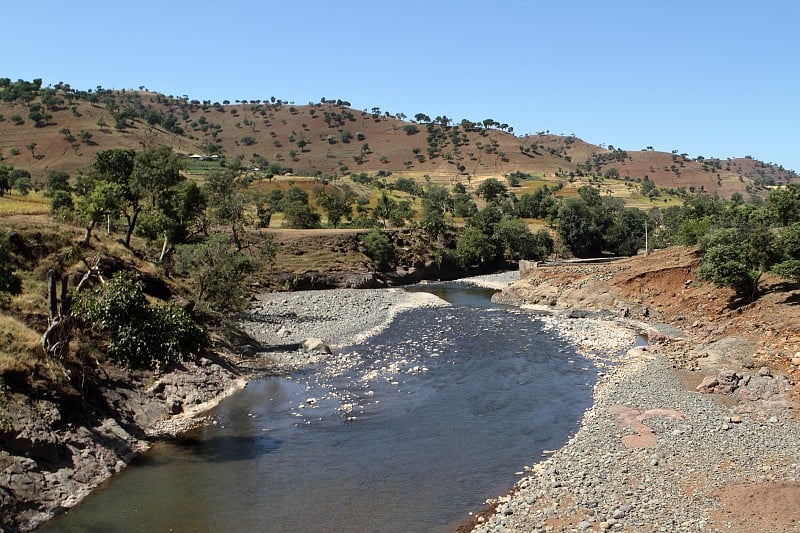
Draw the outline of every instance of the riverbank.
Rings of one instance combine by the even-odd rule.
[[[414,308],[448,305],[442,300],[428,293],[408,293],[398,289],[342,289],[330,291],[313,291],[294,293],[267,293],[256,296],[251,313],[240,325],[252,338],[238,338],[225,349],[166,373],[153,375],[131,375],[110,369],[103,382],[97,384],[98,398],[94,403],[105,407],[82,415],[66,418],[63,414],[63,399],[9,394],[3,422],[9,426],[2,435],[14,435],[13,439],[3,438],[0,461],[3,467],[0,484],[0,531],[27,531],[78,503],[108,478],[122,470],[156,440],[169,439],[209,421],[202,414],[245,386],[250,380],[266,375],[284,375],[333,356],[328,349],[360,343],[383,330],[401,312]],[[304,349],[302,345],[308,338],[320,341]],[[88,399],[74,398],[79,403]]]
[[[484,532],[513,531],[700,531],[771,532],[800,530],[800,470],[797,452],[800,430],[791,396],[795,382],[791,372],[783,372],[797,347],[797,329],[779,329],[797,318],[797,310],[766,299],[757,308],[731,313],[724,308],[727,297],[718,290],[692,283],[693,264],[691,254],[665,253],[650,267],[635,259],[608,266],[585,266],[537,271],[505,291],[502,299],[567,316],[588,316],[596,324],[631,326],[635,330],[650,328],[650,345],[629,350],[615,362],[612,352],[602,350],[602,327],[598,345],[582,340],[585,328],[572,320],[561,318],[557,326],[585,353],[613,360],[594,389],[594,405],[584,416],[579,429],[564,447],[533,467],[509,495],[488,502],[491,508],[460,529]]]

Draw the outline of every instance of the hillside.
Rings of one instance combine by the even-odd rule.
[[[574,137],[542,133],[517,137],[508,126],[489,119],[476,123],[416,114],[413,119],[401,113],[392,115],[377,108],[357,111],[341,100],[297,105],[277,99],[217,103],[163,95],[147,91],[107,90],[77,91],[62,83],[53,88],[39,88],[24,81],[26,91],[13,91],[19,82],[0,87],[0,156],[3,162],[30,171],[35,181],[42,181],[49,170],[63,170],[73,175],[87,169],[97,151],[116,147],[142,148],[165,143],[180,154],[220,155],[229,161],[240,156],[244,165],[262,170],[275,163],[297,175],[333,177],[362,172],[466,182],[517,172],[547,179],[640,181],[647,177],[658,186],[721,195],[757,192],[762,186],[799,180],[797,173],[747,158],[735,159],[689,158],[684,154],[594,146]]]

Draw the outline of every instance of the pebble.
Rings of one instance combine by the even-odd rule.
[[[678,349],[660,345],[651,351],[653,358],[626,359],[624,339],[631,340],[631,332],[608,320],[544,318],[555,335],[570,339],[583,350],[591,350],[593,359],[607,373],[600,377],[594,391],[594,404],[584,415],[580,427],[562,448],[544,456],[518,484],[508,503],[516,511],[510,516],[491,516],[474,528],[476,532],[513,531],[666,531],[682,533],[728,530],[732,528],[719,513],[718,488],[737,483],[798,479],[796,450],[800,439],[800,423],[788,417],[766,416],[759,419],[752,414],[732,412],[730,408],[716,403],[712,397],[687,390],[676,377],[672,367],[682,356]],[[643,421],[656,435],[656,445],[649,449],[626,448],[620,440],[632,430],[622,430],[609,408],[619,404],[642,412],[652,409],[674,409],[686,416],[683,420],[654,416]],[[758,371],[760,376],[770,376],[768,369]],[[691,496],[687,497],[687,486],[691,486]]]

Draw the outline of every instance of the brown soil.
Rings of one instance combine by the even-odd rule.
[[[781,482],[733,485],[725,488],[718,493],[723,508],[715,517],[721,524],[730,523],[731,527],[725,530],[737,533],[749,533],[755,531],[788,532],[800,530],[800,482],[779,481]]]
[[[755,180],[770,177],[778,181],[797,180],[797,175],[776,166],[749,159],[722,160],[718,168],[674,154],[638,150],[630,147],[626,157],[619,160],[606,159],[613,152],[570,136],[538,134],[519,137],[498,129],[468,131],[458,130],[467,139],[455,151],[451,139],[442,143],[441,153],[428,156],[427,124],[418,124],[418,134],[407,135],[403,128],[411,123],[382,113],[377,115],[331,104],[295,105],[244,104],[202,107],[173,101],[145,91],[118,91],[113,93],[122,108],[138,105],[181,118],[178,124],[186,135],[177,135],[139,119],[130,120],[127,129],[117,130],[110,112],[100,105],[80,100],[72,101],[74,112],[67,105],[49,110],[53,119],[37,128],[27,117],[29,108],[21,104],[0,102],[0,113],[8,118],[0,122],[0,154],[16,167],[30,170],[34,178],[42,180],[49,170],[64,170],[74,175],[89,168],[96,152],[105,149],[122,147],[135,148],[164,144],[183,154],[203,153],[203,143],[211,142],[222,147],[222,152],[229,160],[241,155],[247,165],[256,154],[303,174],[347,175],[353,172],[387,172],[421,179],[427,174],[433,181],[469,183],[473,186],[482,178],[520,171],[555,180],[557,171],[578,172],[578,166],[599,155],[599,166],[592,164],[592,171],[600,175],[614,167],[622,178],[641,181],[646,175],[659,186],[694,188],[726,197],[736,191],[741,192]],[[26,120],[17,126],[9,117],[19,115]],[[79,132],[89,132],[92,138],[84,143]],[[110,125],[102,128],[96,122],[101,118]],[[346,143],[341,136],[348,132],[353,138]],[[423,157],[419,161],[412,151],[418,149]],[[307,143],[302,149],[296,145],[301,139]],[[326,121],[326,116],[342,119]],[[36,142],[33,151],[26,147]]]

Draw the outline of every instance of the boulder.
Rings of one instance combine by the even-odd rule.
[[[705,393],[726,394],[733,393],[739,386],[743,376],[731,370],[721,370],[717,376],[706,376],[695,390]]]
[[[318,338],[311,338],[304,340],[301,344],[302,349],[307,352],[323,353],[330,354],[332,353],[331,349],[322,339]]]

